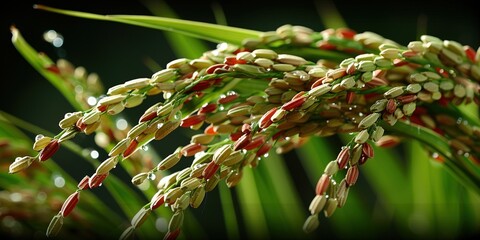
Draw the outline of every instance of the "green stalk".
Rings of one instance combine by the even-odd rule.
[[[246,219],[245,224],[245,228],[250,239],[269,239],[269,233],[267,225],[267,220],[263,209],[262,208],[262,202],[259,196],[258,191],[257,185],[255,181],[252,169],[248,168],[243,170],[243,175],[242,180],[236,187],[239,199],[241,209],[243,214],[243,218]]]
[[[219,189],[220,197],[222,207],[222,211],[224,218],[226,231],[228,236],[228,239],[234,240],[235,239],[239,239],[239,234],[238,223],[233,201],[230,189],[224,184],[220,184],[218,185]]]

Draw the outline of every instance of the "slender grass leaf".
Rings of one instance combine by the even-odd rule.
[[[144,27],[179,33],[189,36],[202,39],[213,42],[231,42],[229,43],[240,45],[244,39],[253,38],[258,38],[262,32],[252,30],[209,23],[207,23],[162,17],[137,15],[102,15],[61,9],[40,5],[35,5],[35,8],[61,14],[84,18],[95,20],[112,21]]]

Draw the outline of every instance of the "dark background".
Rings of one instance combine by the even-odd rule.
[[[44,52],[53,59],[60,57],[67,59],[76,65],[83,66],[90,72],[95,72],[99,74],[106,88],[135,78],[151,76],[152,72],[144,63],[145,58],[150,57],[163,66],[170,61],[181,56],[175,56],[161,31],[116,23],[83,19],[32,9],[34,3],[60,8],[103,14],[130,14],[153,15],[140,1],[114,1],[110,0],[94,1],[40,1],[11,1],[8,6],[2,6],[0,36],[1,46],[1,80],[0,110],[15,115],[52,132],[58,132],[58,121],[67,112],[71,112],[72,108],[55,89],[24,60],[11,43],[10,26],[15,25],[30,44],[36,49]],[[454,40],[477,49],[480,44],[480,14],[473,1],[462,0],[443,2],[424,2],[407,0],[375,2],[369,1],[333,1],[348,26],[358,32],[371,31],[404,45],[413,40],[418,40],[419,29],[430,35],[449,40]],[[261,31],[271,31],[284,24],[303,25],[319,31],[324,29],[315,1],[302,1],[273,2],[265,1],[217,1],[223,8],[229,25]],[[212,1],[166,1],[182,19],[215,23],[215,19],[212,10]],[[42,34],[51,28],[64,36],[64,44],[61,49],[57,49],[42,39]],[[310,185],[302,185],[302,179],[297,185],[305,187],[305,192],[311,193]]]

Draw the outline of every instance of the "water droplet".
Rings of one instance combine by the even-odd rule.
[[[223,105],[220,105],[219,108],[220,111],[223,111],[225,109]]]
[[[93,96],[89,96],[87,99],[87,103],[91,106],[93,106],[97,103],[97,99],[94,97]]]
[[[61,188],[65,186],[65,180],[64,178],[60,176],[56,176],[55,178],[54,176],[54,184],[57,188]]]
[[[44,137],[44,135],[40,134],[39,134],[35,136],[35,141],[38,141]]]
[[[156,175],[154,173],[150,173],[148,176],[148,179],[152,181],[154,181],[156,179]]]
[[[16,157],[15,160],[15,162],[17,162],[21,160],[23,158],[21,157]]]
[[[141,148],[143,149],[141,150],[148,151],[149,147],[145,145],[144,144]]]
[[[128,123],[125,119],[121,118],[116,121],[116,125],[117,129],[122,130],[123,130],[127,129],[128,125]]]
[[[364,115],[364,113],[360,112],[359,111],[358,116],[363,117]]]
[[[64,116],[64,118],[68,118],[72,116],[74,114],[70,113],[66,113]]]
[[[470,155],[468,152],[465,152],[463,155],[463,156],[468,158]]]
[[[163,127],[164,123],[158,123],[157,125],[157,129],[159,129]]]
[[[270,153],[267,153],[263,155],[264,158],[268,158],[269,154]],[[261,160],[260,158],[259,160]]]
[[[96,159],[98,159],[99,155],[99,152],[95,150],[92,150],[90,153],[91,158]]]
[[[348,110],[351,111],[354,109],[351,107],[349,107]]]
[[[440,155],[436,152],[433,152],[431,155],[432,158],[437,159],[439,156]]]
[[[462,118],[458,118],[456,122],[457,124],[461,124],[463,120]]]

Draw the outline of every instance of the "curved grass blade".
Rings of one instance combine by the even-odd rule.
[[[172,32],[165,32],[165,36],[170,44],[170,46],[177,56],[182,57],[193,59],[198,57],[208,50],[207,45],[199,39],[185,36],[184,35]],[[164,1],[143,0],[144,5],[154,14],[157,16],[178,19],[177,14],[172,10],[168,4]]]
[[[269,239],[270,234],[268,228],[266,216],[264,210],[262,206],[262,201],[258,193],[259,190],[255,181],[254,174],[250,168],[243,169],[243,174],[242,181],[235,188],[237,191],[239,202],[243,217],[243,219],[246,219],[245,224],[246,233],[249,239]]]
[[[397,122],[393,127],[382,122],[381,124],[387,131],[391,131],[404,136],[415,139],[429,147],[431,151],[440,154],[445,160],[444,165],[448,171],[450,171],[461,183],[475,191],[480,193],[480,169],[478,166],[474,166],[472,162],[463,155],[452,154],[452,152],[446,139],[430,129],[418,126],[414,126],[403,122]]]
[[[144,27],[179,33],[189,36],[206,40],[213,42],[221,42],[225,41],[234,44],[240,45],[244,39],[251,38],[256,38],[260,37],[261,32],[252,30],[215,24],[178,19],[152,16],[134,15],[102,15],[75,11],[59,9],[42,5],[34,5],[34,8],[66,15],[96,20],[110,21],[124,23]]]

